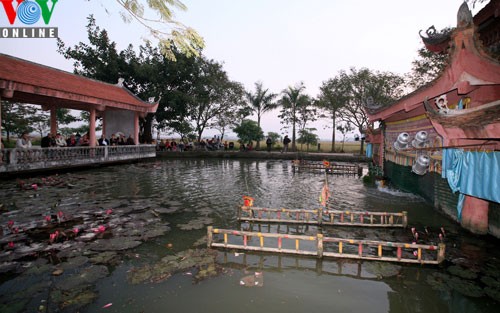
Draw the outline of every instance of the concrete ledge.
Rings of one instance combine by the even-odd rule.
[[[352,154],[340,153],[329,153],[301,152],[297,153],[293,152],[282,153],[278,152],[256,151],[245,152],[239,151],[188,151],[180,152],[165,151],[163,152],[157,152],[157,157],[164,158],[173,158],[177,159],[182,158],[223,158],[246,159],[259,159],[292,160],[299,159],[320,161],[326,159],[332,161],[345,162],[365,163],[372,159],[365,156]]]

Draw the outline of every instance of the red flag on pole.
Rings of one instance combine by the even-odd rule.
[[[330,195],[328,184],[325,181],[325,185],[324,183],[319,199],[319,200],[322,206],[326,206],[326,204]]]

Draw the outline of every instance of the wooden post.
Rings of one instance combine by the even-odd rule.
[[[139,124],[139,112],[135,111],[134,114],[134,132],[133,136],[135,144],[135,145],[139,145],[139,133],[140,129]]]
[[[210,248],[212,244],[213,240],[213,228],[212,226],[208,226],[207,229],[207,247]]]
[[[320,226],[322,223],[323,210],[324,209],[320,208],[318,210],[318,222]]]
[[[317,234],[317,246],[318,258],[322,258],[323,256],[323,234]]]
[[[407,211],[404,211],[402,212],[403,216],[403,221],[402,219],[403,227],[406,228],[408,224],[408,222]]]
[[[57,120],[56,109],[53,105],[51,108],[50,106],[50,133],[55,137],[57,133]]]
[[[437,259],[438,263],[440,263],[445,260],[445,251],[446,245],[443,243],[439,243],[438,246],[438,254]]]
[[[95,147],[96,145],[96,135],[95,131],[96,123],[96,112],[95,108],[90,108],[89,113],[90,113],[89,122],[89,142],[90,140],[89,146],[91,147]]]

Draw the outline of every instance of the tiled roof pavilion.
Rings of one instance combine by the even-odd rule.
[[[146,113],[156,111],[157,106],[141,100],[126,89],[116,84],[110,84],[88,78],[4,54],[0,54],[0,90],[6,100],[45,105],[55,105],[62,107],[80,110],[88,110],[92,105],[97,111],[102,111],[107,107],[117,108]],[[13,96],[9,98],[4,96],[10,91],[14,91]]]
[[[2,100],[43,105],[46,109],[65,108],[89,111],[92,115],[110,109],[121,109],[135,112],[136,117],[142,117],[149,113],[155,113],[159,103],[151,103],[143,101],[118,84],[109,84],[25,60],[8,55],[0,54],[0,96]],[[51,132],[54,130],[55,121],[51,122]]]

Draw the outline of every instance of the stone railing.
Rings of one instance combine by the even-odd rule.
[[[155,145],[131,145],[129,146],[115,146],[81,147],[51,148],[11,149],[4,149],[0,150],[1,161],[0,162],[0,173],[4,173],[46,169],[62,168],[88,165],[139,159],[156,157]]]

